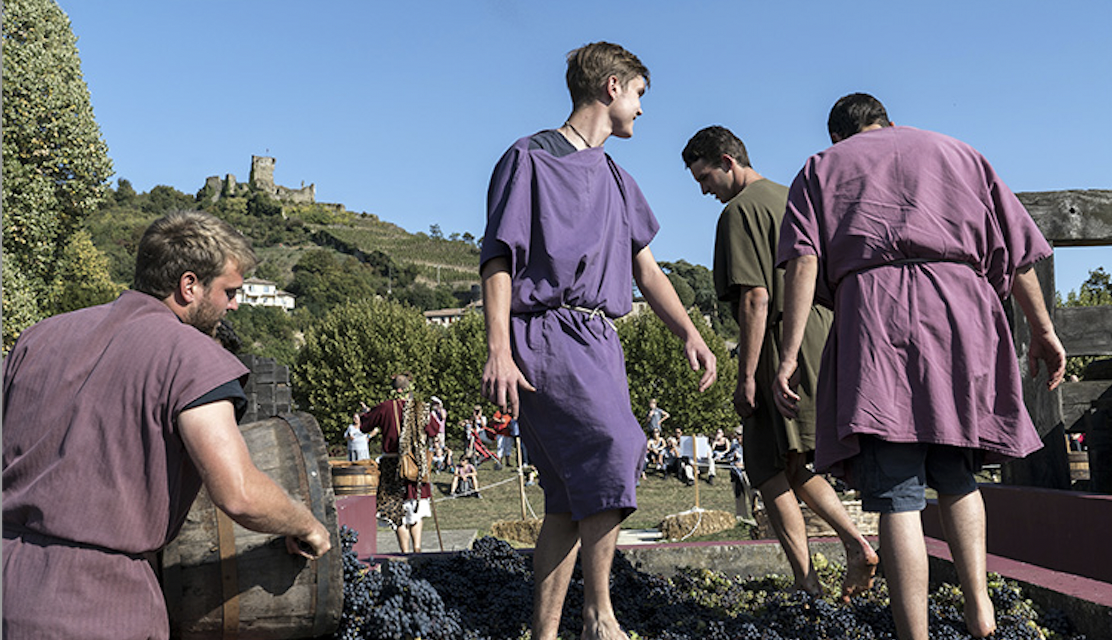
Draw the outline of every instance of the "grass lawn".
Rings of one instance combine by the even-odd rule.
[[[478,467],[479,483],[483,490],[481,499],[472,497],[447,499],[452,477],[450,473],[433,474],[432,483],[437,515],[441,529],[477,529],[480,535],[489,534],[493,522],[522,519],[522,503],[516,467],[494,471],[493,463],[488,461]],[[663,477],[657,472],[650,472],[638,490],[638,509],[621,524],[624,529],[639,529],[658,528],[665,516],[686,511],[696,506],[696,486],[688,487],[673,476]],[[727,473],[720,472],[713,486],[701,479],[698,483],[698,507],[734,513],[733,489]],[[539,486],[526,486],[526,518],[543,517],[544,502],[543,493]],[[744,524],[700,540],[750,539],[749,528]]]

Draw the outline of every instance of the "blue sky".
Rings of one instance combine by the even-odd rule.
[[[143,192],[164,183],[192,195],[210,174],[248,179],[251,154],[276,156],[275,180],[288,187],[316,183],[318,200],[377,215],[416,233],[438,223],[444,233],[482,233],[489,171],[502,153],[517,137],[560,125],[571,110],[563,80],[566,51],[596,40],[616,41],[637,54],[650,70],[653,82],[631,140],[610,139],[605,148],[637,179],[663,226],[652,247],[657,258],[710,265],[713,228],[721,204],[701,195],[678,155],[691,134],[710,123],[728,126],[746,142],[755,168],[767,178],[789,184],[807,157],[829,145],[824,123],[831,104],[841,95],[862,90],[883,100],[894,122],[947,133],[978,147],[1014,191],[1112,188],[1111,40],[1112,2],[950,1],[889,3],[708,1],[684,3],[643,0],[639,2],[486,0],[406,2],[247,0],[59,0],[72,22],[94,108],[117,173]],[[1057,250],[1058,289],[1063,293],[1077,288],[1097,265],[1112,270],[1112,247]]]

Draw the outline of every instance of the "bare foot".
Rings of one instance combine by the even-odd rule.
[[[992,603],[986,592],[982,598],[977,599],[965,597],[964,616],[967,628],[973,638],[984,638],[992,634],[996,628],[995,615]]]
[[[812,570],[804,579],[796,581],[793,585],[793,590],[805,592],[814,597],[823,597],[823,592],[822,587],[816,573]]]
[[[846,574],[843,582],[842,601],[848,603],[851,597],[872,587],[879,559],[876,553],[866,540],[861,539],[845,546],[846,558]]]
[[[612,615],[595,617],[585,613],[584,618],[584,624],[581,636],[581,640],[629,640],[628,636],[620,627],[617,621]]]

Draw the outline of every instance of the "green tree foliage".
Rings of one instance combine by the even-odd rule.
[[[298,316],[276,307],[253,306],[244,304],[235,310],[229,312],[227,318],[242,342],[240,352],[271,358],[289,367],[295,363],[297,355]]]
[[[384,281],[374,271],[353,257],[341,255],[327,249],[315,249],[305,253],[294,268],[294,279],[288,290],[298,297],[297,302],[299,306],[306,309],[314,316],[321,316],[330,309],[345,302],[371,299],[383,289]]]
[[[657,398],[660,406],[670,412],[669,425],[679,426],[689,433],[713,433],[716,428],[730,429],[736,426],[739,421],[733,409],[732,400],[737,378],[737,361],[728,354],[723,339],[712,331],[699,313],[691,312],[691,318],[717,359],[718,381],[706,392],[699,394],[697,387],[701,372],[692,371],[682,351],[682,343],[654,313],[643,313],[618,321],[618,332],[625,352],[632,407],[635,414],[641,420],[647,411],[650,398]]]
[[[8,339],[34,321],[52,313],[50,290],[55,280],[60,257],[70,236],[104,199],[112,166],[91,108],[88,89],[82,77],[76,41],[68,19],[56,3],[49,0],[11,0],[4,5],[2,48],[4,77],[2,91],[4,283],[4,349],[10,346]],[[9,284],[17,284],[17,290],[7,291]]]
[[[430,393],[441,398],[448,413],[447,434],[455,441],[462,441],[462,431],[454,427],[459,420],[470,415],[470,408],[481,401],[480,388],[482,373],[487,358],[486,333],[483,315],[478,312],[470,312],[448,327],[440,329],[433,363],[434,379],[429,386]]]
[[[1101,266],[1096,269],[1090,271],[1088,279],[1083,283],[1078,291],[1069,291],[1064,304],[1059,297],[1058,306],[1073,307],[1112,305],[1112,278]],[[1067,358],[1066,374],[1067,380],[1072,374],[1082,377],[1085,367],[1097,358],[1090,356],[1082,356]]]
[[[412,373],[418,395],[426,399],[433,394],[431,382],[433,375],[432,363],[436,336],[421,314],[411,307],[389,300],[375,299],[348,303],[336,307],[306,332],[304,345],[291,372],[295,398],[301,407],[317,418],[327,439],[334,443],[342,442],[342,431],[362,400],[372,406],[390,397],[390,376],[405,371]]]
[[[181,192],[169,186],[163,185],[157,185],[140,200],[142,210],[157,217],[161,216],[172,211],[183,210],[191,210],[195,208],[195,201],[194,197]]]
[[[692,292],[693,302],[705,316],[710,318],[715,332],[727,339],[733,340],[737,338],[738,328],[729,305],[718,301],[711,270],[701,265],[694,265],[682,260],[674,262],[663,262],[659,265],[666,271],[679,293],[681,288],[676,285],[676,276],[682,279]],[[685,306],[690,306],[681,293],[681,301],[685,301]]]
[[[449,286],[431,287],[419,282],[415,282],[408,287],[399,291],[395,291],[391,297],[423,311],[435,310],[458,306],[458,301]]]
[[[66,244],[61,257],[56,279],[51,293],[53,300],[53,308],[56,313],[60,313],[109,302],[115,299],[124,288],[113,282],[109,275],[108,258],[93,245],[89,232],[83,229],[74,233]]]

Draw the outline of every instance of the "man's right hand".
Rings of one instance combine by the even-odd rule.
[[[799,374],[796,361],[792,360],[782,360],[780,367],[773,383],[772,393],[778,410],[785,418],[794,419],[798,414],[798,403],[801,398],[795,391],[799,383]]]
[[[756,383],[754,378],[743,374],[739,374],[738,384],[734,396],[734,405],[737,415],[743,419],[752,416],[756,408]]]
[[[293,555],[300,555],[309,559],[318,559],[331,549],[330,533],[319,521],[315,521],[315,526],[311,532],[304,536],[286,536],[286,542],[287,550]]]
[[[524,376],[509,353],[498,355],[491,355],[488,359],[484,368],[481,386],[482,395],[497,406],[504,412],[509,412],[515,419],[519,417],[520,406],[519,397],[519,390],[535,392],[535,388]]]

